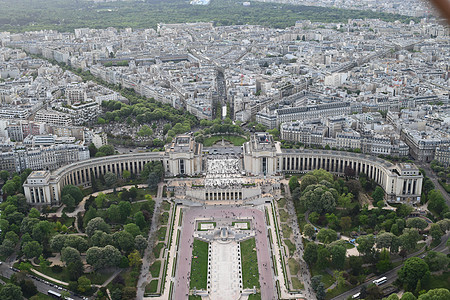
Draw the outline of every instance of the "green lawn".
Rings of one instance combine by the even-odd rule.
[[[326,292],[326,299],[331,299],[353,288],[355,286],[348,285],[346,285],[340,288],[337,286],[333,289],[329,291]]]
[[[166,234],[167,230],[167,227],[166,226],[162,226],[158,231],[157,233],[158,237],[159,242],[160,241],[164,241],[165,239]]]
[[[251,239],[244,241],[240,243],[241,249],[242,278],[243,284],[243,288],[252,288],[255,286],[257,289],[259,286],[259,274],[257,260],[257,256],[255,238],[251,238]]]
[[[35,295],[28,299],[33,300],[54,300],[54,298],[48,295],[41,293],[39,293]]]
[[[251,294],[248,296],[248,300],[261,300],[262,298],[261,299],[261,294],[259,293],[255,294]]]
[[[209,243],[194,239],[192,257],[191,265],[190,286],[191,289],[195,288],[202,289],[206,290],[207,286],[207,281],[208,259],[208,249]]]
[[[278,201],[278,205],[280,208],[284,208],[286,205],[286,199],[284,198],[280,198]]]
[[[205,139],[203,143],[204,146],[206,147],[210,147],[216,143],[221,141],[223,139],[231,143],[235,146],[241,146],[248,140],[244,138],[239,136],[231,135],[221,135],[219,136],[213,136]]]
[[[294,253],[296,249],[296,247],[289,239],[285,239],[284,242],[288,248],[289,254],[289,256],[292,256]]]
[[[87,274],[84,274],[86,277],[90,279],[92,284],[96,284],[101,285],[114,273],[112,272],[104,272],[101,270],[99,271]]]
[[[322,275],[322,282],[324,283],[324,287],[327,288],[332,285],[335,281],[334,277],[323,270],[319,270],[316,265],[315,267],[312,268],[312,277],[318,275]]]
[[[289,214],[285,211],[287,210],[281,209],[279,209],[279,214],[281,223],[282,222],[287,222],[288,218],[289,218]]]
[[[289,258],[288,261],[289,268],[291,276],[292,275],[296,275],[300,269],[300,266],[298,262],[293,258]]]
[[[165,211],[169,211],[170,209],[171,204],[169,202],[165,201],[164,200],[161,204],[161,209]]]
[[[346,249],[351,249],[356,247],[354,245],[350,243],[346,243],[345,246]]]
[[[164,212],[161,216],[160,223],[163,225],[167,225],[169,217],[169,213],[168,212]]]
[[[44,274],[53,278],[61,281],[68,282],[70,281],[70,278],[67,268],[63,268],[61,272],[55,272],[49,267],[43,268],[35,266],[33,266],[34,269]]]
[[[200,300],[203,298],[201,296],[191,295],[189,295],[188,299],[191,300]]]
[[[282,224],[281,227],[282,233],[283,231],[283,236],[288,239],[289,238],[290,238],[292,234],[292,230],[290,226],[286,224]]]
[[[153,280],[148,284],[147,284],[145,288],[145,292],[148,293],[152,294],[156,293],[158,285],[158,280]]]
[[[427,289],[445,288],[449,289],[450,287],[450,272],[446,272],[441,275],[432,275],[427,285],[425,286],[424,284],[423,289],[429,290]]]
[[[153,251],[155,258],[160,258],[161,249],[165,246],[165,243],[161,242],[158,243],[154,246]]]
[[[292,285],[293,289],[297,290],[304,289],[304,286],[302,282],[296,277],[291,277],[292,283]]]
[[[158,277],[160,273],[161,262],[160,260],[156,260],[150,267],[150,272],[153,278],[157,278]]]

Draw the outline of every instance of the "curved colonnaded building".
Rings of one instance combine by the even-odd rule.
[[[274,141],[272,136],[266,133],[256,133],[251,136],[250,141],[245,143],[237,154],[242,164],[242,169],[246,175],[260,177],[273,176],[285,173],[304,173],[320,168],[338,175],[343,175],[346,169],[352,169],[356,177],[363,173],[380,185],[385,191],[385,199],[389,202],[415,204],[419,202],[422,188],[423,176],[415,165],[403,163],[395,165],[387,161],[370,155],[328,150],[294,149],[281,149],[279,143]],[[161,161],[164,166],[166,177],[183,176],[205,175],[206,161],[211,158],[209,151],[203,149],[203,145],[195,142],[191,135],[181,135],[176,137],[172,143],[166,146],[164,152],[152,152],[118,155],[91,159],[74,163],[60,168],[54,171],[35,171],[31,173],[24,185],[25,195],[29,203],[33,205],[58,205],[60,201],[61,191],[64,186],[70,184],[86,188],[90,187],[92,176],[98,178],[108,172],[114,173],[120,177],[125,169],[136,176],[141,173],[145,164],[151,161]]]

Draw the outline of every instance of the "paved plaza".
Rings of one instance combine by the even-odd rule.
[[[196,221],[201,220],[207,221],[218,219],[234,220],[250,219],[252,223],[255,232],[257,255],[262,299],[269,300],[276,299],[275,286],[273,278],[273,273],[271,265],[271,256],[269,250],[268,234],[263,212],[257,209],[230,207],[204,207],[200,208],[190,208],[186,210],[183,216],[183,223],[179,251],[179,258],[177,262],[177,269],[175,278],[174,299],[187,299],[189,292],[189,282],[191,266],[192,250]],[[234,291],[239,285],[239,281],[234,274],[239,266],[236,262],[236,258],[233,253],[237,253],[237,251],[229,242],[227,247],[218,246],[216,250],[210,249],[215,252],[211,257],[212,268],[224,268],[225,271],[219,272],[215,272],[217,277],[211,277],[211,293],[216,293],[215,289],[219,291],[229,292],[231,297],[223,298],[217,298],[210,295],[211,299],[238,299],[239,295],[234,298]],[[218,297],[226,296],[217,293]],[[225,281],[231,282],[232,284],[225,284]],[[213,244],[212,248],[217,247]],[[212,282],[217,279],[216,283]]]
[[[210,258],[209,262],[210,268],[210,298],[220,300],[236,300],[240,298],[240,293],[242,286],[239,275],[240,267],[240,256],[239,243],[235,241],[231,241],[224,243],[217,241],[212,241],[210,247]]]

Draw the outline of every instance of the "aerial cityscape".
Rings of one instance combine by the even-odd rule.
[[[38,299],[255,300],[289,299],[450,300],[450,26],[439,10],[427,1],[371,0],[266,0],[246,1],[224,0],[60,0],[3,0],[0,32],[0,300]]]

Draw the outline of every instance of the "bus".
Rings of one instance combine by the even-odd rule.
[[[387,277],[381,277],[381,278],[374,280],[373,283],[378,286],[383,284],[387,282]]]
[[[61,299],[61,294],[58,293],[54,291],[50,290],[48,290],[48,295],[58,299]]]

